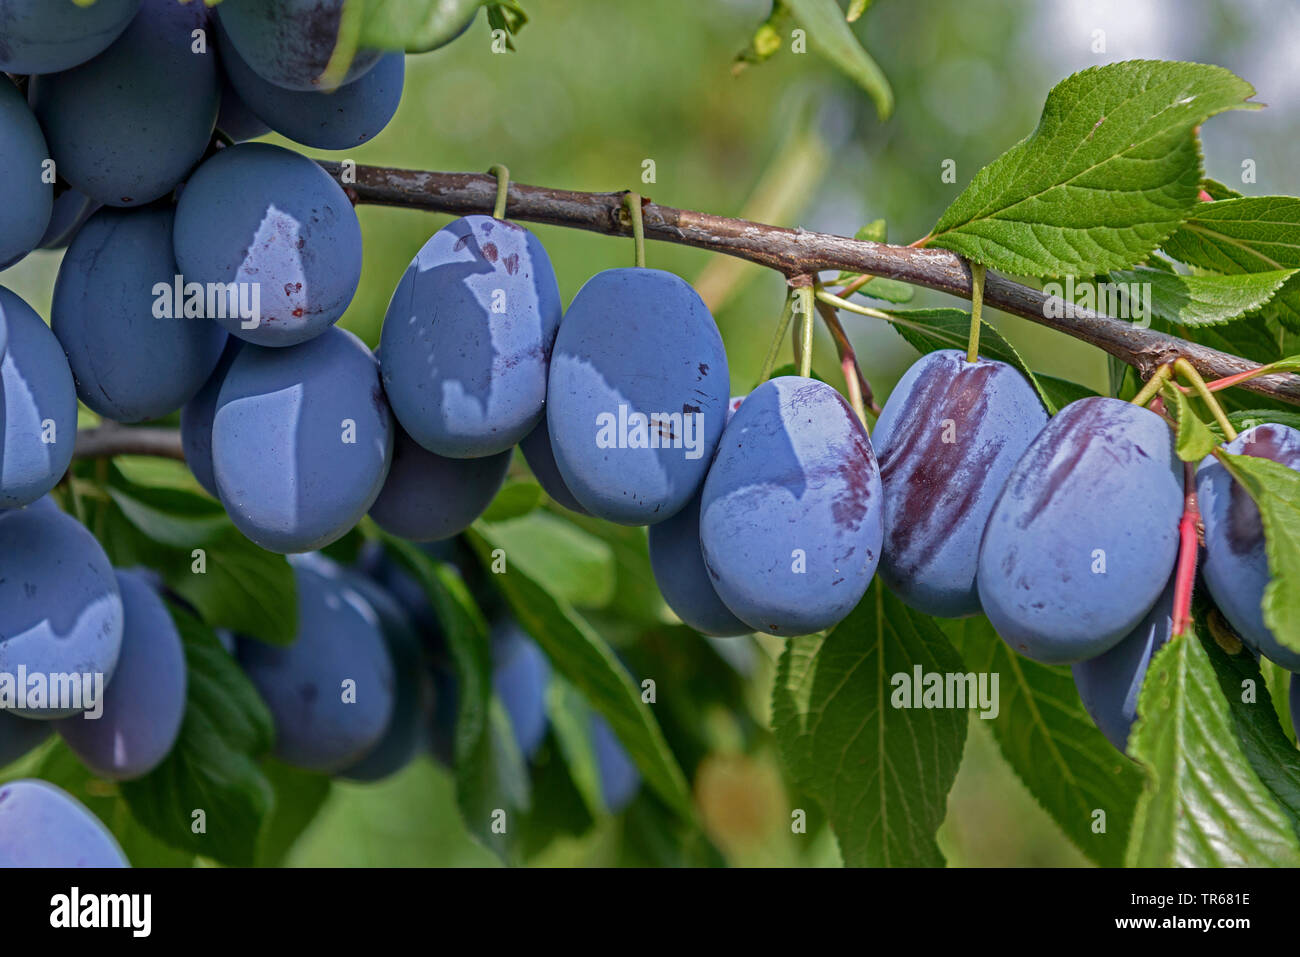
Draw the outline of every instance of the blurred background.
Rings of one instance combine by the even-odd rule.
[[[865,95],[814,53],[794,54],[789,49],[733,75],[733,62],[769,13],[770,0],[523,0],[531,19],[510,54],[494,54],[483,14],[465,37],[442,50],[409,58],[405,95],[395,121],[375,140],[347,155],[358,162],[430,170],[480,170],[505,162],[519,182],[584,190],[636,189],[660,203],[850,235],[872,219],[886,218],[890,241],[907,243],[924,235],[979,168],[1032,130],[1049,87],[1072,71],[1128,58],[1186,59],[1223,65],[1253,83],[1267,110],[1214,117],[1203,130],[1206,173],[1247,194],[1300,192],[1294,145],[1300,135],[1300,4],[1284,0],[877,0],[854,28],[889,77],[897,98],[895,115],[882,124]],[[790,797],[765,725],[775,647],[755,644],[739,657],[752,675],[743,697],[760,734],[744,732],[735,714],[700,708],[710,748],[689,766],[706,831],[728,862],[737,865],[832,865],[839,862],[834,842],[822,827],[802,841],[789,834]],[[495,864],[461,828],[448,774],[423,760],[396,778],[376,786],[339,785],[288,860],[296,865]],[[939,843],[953,865],[1082,865],[1086,863],[1006,766],[982,721],[975,719]],[[725,264],[701,251],[651,242],[648,263],[694,280],[714,309],[729,350],[733,394],[752,388],[783,302],[782,279],[755,267]],[[447,219],[419,212],[361,207],[366,255],[360,292],[342,323],[374,346],[391,291],[416,251]],[[1035,368],[1103,390],[1107,367],[1103,354],[1019,319],[993,314],[992,319]],[[566,304],[589,275],[632,262],[632,242],[538,225],[536,230],[554,262]],[[842,314],[865,373],[880,400],[917,354],[881,322]],[[635,817],[606,819],[584,836],[554,841],[530,859],[539,864],[605,864],[639,859],[626,850]],[[3,282],[47,315],[60,253],[37,252],[3,275]],[[832,344],[821,329],[813,367],[840,386]],[[919,290],[912,305],[954,304],[944,296]],[[956,163],[956,183],[940,180],[944,161]],[[1246,160],[1253,160],[1257,182],[1241,182]],[[654,162],[655,182],[641,181],[645,160]]]

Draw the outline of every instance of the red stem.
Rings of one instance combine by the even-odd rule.
[[[1200,514],[1197,499],[1194,468],[1192,463],[1184,463],[1185,498],[1184,511],[1179,524],[1180,543],[1175,576],[1174,603],[1172,625],[1174,637],[1183,634],[1191,618],[1192,593],[1196,575],[1199,541]]]

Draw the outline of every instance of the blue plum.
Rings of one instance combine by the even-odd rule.
[[[29,504],[49,492],[65,474],[72,459],[77,429],[77,400],[74,380],[61,344],[37,313],[12,291],[0,286],[0,309],[5,317],[9,342],[0,365],[0,409],[3,413],[3,442],[0,446],[0,508],[13,508]]]
[[[533,475],[546,493],[563,507],[582,515],[590,514],[573,495],[564,482],[555,460],[550,437],[547,416],[543,415],[541,420],[526,437],[520,441],[519,446]]]
[[[1047,413],[1027,380],[1011,365],[986,359],[968,363],[964,351],[944,350],[927,354],[911,366],[891,393],[871,437],[879,461],[885,504],[885,531],[879,576],[907,604],[931,616],[964,617],[980,611],[975,577],[979,544],[993,504],[1015,464],[1047,422]]]
[[[548,728],[547,693],[551,672],[549,660],[533,640],[511,619],[497,623],[492,635],[493,688],[506,710],[520,751],[526,759],[534,758],[544,739]]]
[[[49,224],[39,244],[40,249],[56,249],[65,248],[88,219],[102,206],[78,191],[68,188],[56,196]]]
[[[386,391],[398,422],[422,446],[444,457],[469,458],[503,453],[525,437],[541,419],[546,401],[548,365],[562,312],[558,285],[547,254],[536,237],[520,225],[477,214],[454,221],[436,233],[417,254],[395,290],[384,321],[379,351]]]
[[[214,497],[218,496],[212,461],[212,426],[220,391],[230,368],[244,341],[233,336],[228,336],[223,351],[215,368],[202,387],[182,409],[180,421],[182,445],[186,463],[201,486]]]
[[[113,835],[94,814],[64,790],[42,780],[24,779],[0,785],[0,868],[64,867],[89,868],[109,868],[128,867],[129,863]]]
[[[237,527],[254,543],[281,553],[313,551],[332,542],[354,527],[381,493],[393,454],[393,425],[380,383],[377,363],[362,343],[351,333],[333,326],[320,337],[286,350],[245,345],[234,359],[219,393],[212,429],[213,471],[218,494]]]
[[[510,450],[491,456],[468,459],[447,458],[426,450],[398,426],[390,470],[382,489],[370,509],[370,515],[381,527],[393,534],[412,541],[426,542],[447,539],[461,532],[482,514],[504,482],[512,454]]]
[[[362,255],[360,226],[351,204],[341,187],[318,165],[300,154],[266,143],[245,143],[220,151],[203,163],[186,185],[178,204],[174,230],[176,259],[187,282],[226,284],[227,295],[216,302],[211,316],[232,334],[260,346],[288,346],[308,341],[333,325],[348,307],[359,283]]]
[[[1166,589],[1135,629],[1108,651],[1096,657],[1072,664],[1072,672],[1076,686],[1085,707],[1097,727],[1118,750],[1127,753],[1127,740],[1137,713],[1138,699],[1151,659],[1171,637],[1174,599],[1174,580],[1172,576]]]
[[[338,39],[344,0],[224,0],[219,10],[220,23],[239,53],[260,76],[276,85],[292,90],[314,90],[322,88],[321,76],[330,60]],[[349,84],[374,67],[382,55],[380,51],[363,49],[358,51],[342,81]]]
[[[318,149],[339,150],[348,149],[369,141],[385,128],[396,112],[402,95],[405,72],[405,55],[400,52],[387,54],[362,77],[334,91],[298,91],[286,89],[261,77],[245,62],[223,32],[220,38],[223,68],[237,97],[255,117],[277,132],[305,146]]]
[[[102,714],[94,718],[81,714],[57,722],[60,735],[86,766],[98,776],[114,780],[129,780],[142,777],[163,761],[177,740],[186,708],[187,671],[182,639],[165,605],[148,577],[135,571],[120,570],[115,573],[124,608],[124,626],[119,661],[102,701]]]
[[[1175,454],[1171,430],[1157,414],[1117,399],[1091,396],[1069,404],[1052,419],[1014,467],[991,513],[981,545],[977,576],[981,604],[996,630],[1014,650],[1046,664],[1065,664],[1099,656],[1132,632],[1158,599],[1174,567],[1183,502],[1182,467]]]
[[[96,540],[81,524],[51,504],[0,513],[0,674],[13,682],[5,693],[14,693],[25,671],[29,694],[36,690],[32,679],[38,677],[48,689],[44,700],[29,700],[14,710],[32,718],[65,718],[85,709],[97,691],[110,684],[120,655],[124,625],[122,597],[109,560]],[[61,676],[79,676],[75,684]]]
[[[5,202],[0,207],[0,269],[12,265],[40,244],[50,222],[54,203],[53,186],[44,180],[45,165],[49,156],[45,136],[22,95],[7,78],[0,76],[0,180],[6,184]],[[3,23],[3,0],[0,0],[0,23]],[[0,37],[0,59],[3,55],[4,39]]]
[[[220,84],[215,52],[193,53],[193,31],[207,28],[208,12],[202,4],[180,4],[172,0],[145,0],[128,28],[107,50],[90,61],[69,71],[32,78],[28,97],[43,128],[59,173],[73,188],[94,200],[111,206],[139,206],[168,195],[201,159],[211,138],[219,108]]]
[[[165,416],[180,408],[196,394],[216,367],[228,335],[219,325],[203,317],[187,318],[157,308],[160,296],[169,299],[177,269],[173,251],[173,212],[170,208],[122,209],[104,208],[93,216],[79,232],[63,258],[54,290],[50,324],[68,356],[80,399],[96,413],[116,421],[131,423]]]
[[[1202,571],[1205,583],[1219,609],[1249,647],[1290,671],[1300,671],[1300,654],[1282,645],[1265,623],[1262,610],[1263,595],[1270,579],[1261,514],[1251,497],[1211,455],[1198,466],[1196,478],[1198,500],[1205,531],[1205,558]],[[1282,424],[1266,423],[1244,431],[1224,448],[1227,453],[1265,458],[1300,472],[1300,432]]]
[[[405,611],[395,597],[367,577],[357,572],[346,571],[342,580],[356,590],[375,612],[394,668],[395,684],[393,714],[384,736],[361,760],[342,771],[341,776],[358,781],[377,781],[398,772],[411,761],[422,738],[422,723],[425,712],[425,692],[420,638]]]
[[[878,565],[883,533],[883,504],[879,470],[868,436],[850,406],[832,387],[817,381],[788,375],[765,382],[746,398],[726,428],[701,495],[700,537],[704,561],[719,596],[729,609],[752,629],[778,635],[804,634],[827,628],[844,618],[861,599]]]
[[[299,627],[294,643],[281,648],[241,637],[237,653],[244,670],[265,701],[273,717],[276,732],[275,755],[286,763],[305,770],[334,774],[357,763],[380,743],[391,723],[394,711],[395,675],[378,616],[361,595],[337,575],[321,574],[325,558],[295,556],[292,561],[298,593]]]
[[[239,96],[230,81],[228,73],[229,58],[223,55],[222,86],[221,101],[216,126],[217,131],[224,134],[236,143],[258,138],[271,132],[270,127],[257,116]]]
[[[39,74],[65,71],[84,63],[102,52],[125,31],[139,8],[141,0],[99,0],[89,6],[69,0],[0,0],[0,23],[3,27],[3,35],[0,39],[0,71],[15,74]]]
[[[688,284],[672,273],[642,268],[609,269],[591,278],[578,292],[564,318],[553,352],[547,399],[549,434],[560,475],[577,500],[594,515],[624,525],[643,525],[665,520],[685,506],[701,485],[724,425],[729,396],[729,371],[721,337],[705,304]]]
[[[734,615],[718,595],[705,564],[700,542],[700,503],[702,493],[697,493],[683,509],[669,519],[651,526],[648,531],[649,555],[656,583],[665,600],[682,621],[703,634],[714,636],[732,636],[751,633],[752,629]]]
[[[32,751],[46,740],[52,733],[53,723],[48,721],[34,720],[0,709],[0,767],[1,769]]]
[[[607,809],[614,814],[618,814],[628,806],[639,791],[642,779],[638,768],[607,722],[600,714],[593,712],[590,727],[594,752],[599,773],[602,796]]]

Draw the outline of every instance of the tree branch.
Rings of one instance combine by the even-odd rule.
[[[79,431],[74,450],[74,459],[110,457],[120,455],[140,455],[167,458],[184,461],[184,455],[179,431],[174,429],[148,427],[130,428],[114,423],[107,423],[96,428]]]
[[[894,246],[644,203],[643,216],[646,237],[696,247],[741,258],[776,270],[788,277],[830,270],[842,270],[891,278],[970,299],[971,275],[962,257],[945,250]],[[1048,295],[989,271],[984,292],[985,304],[1062,332],[1101,349],[1134,367],[1145,379],[1161,365],[1183,356],[1207,379],[1217,379],[1258,368],[1259,363],[1075,306],[1072,319],[1048,316]],[[496,197],[496,178],[490,174],[442,173],[348,165],[355,178],[343,179],[344,166],[335,162],[320,162],[359,203],[417,209],[461,215],[492,212]],[[509,218],[630,237],[632,225],[622,205],[624,193],[589,193],[510,183],[507,210]],[[1248,380],[1240,387],[1289,403],[1300,404],[1300,375],[1276,374]]]

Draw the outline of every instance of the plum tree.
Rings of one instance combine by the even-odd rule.
[[[248,538],[265,548],[284,553],[309,551],[325,546],[351,529],[374,503],[384,485],[392,455],[393,427],[373,356],[354,335],[336,327],[310,341],[286,350],[244,345],[232,363],[219,392],[212,430],[213,473],[219,496],[235,524]]]
[[[39,74],[65,71],[88,61],[106,49],[129,25],[139,8],[141,0],[100,0],[88,6],[75,0],[0,0],[0,22],[5,30],[0,49],[0,72],[15,74]]]
[[[508,450],[527,435],[541,419],[547,394],[548,366],[562,311],[557,281],[546,252],[533,234],[517,224],[487,216],[470,216],[456,220],[437,232],[417,254],[396,288],[384,320],[379,351],[386,392],[402,428],[423,447],[444,457],[467,458],[494,455]]]
[[[372,69],[356,80],[334,91],[296,91],[279,86],[263,78],[244,61],[224,31],[219,31],[223,70],[238,98],[229,104],[242,103],[253,116],[273,130],[302,145],[318,149],[344,150],[368,141],[384,129],[395,114],[401,98],[405,74],[405,56],[399,53],[385,55]],[[239,123],[243,133],[255,127],[246,123]],[[227,131],[218,119],[218,128]],[[223,111],[228,102],[223,98]]]
[[[359,282],[361,266],[361,231],[356,215],[343,189],[318,165],[298,153],[268,144],[244,143],[222,150],[204,162],[187,183],[177,205],[174,233],[176,259],[187,282],[228,284],[225,299],[208,306],[209,315],[237,337],[262,346],[288,346],[307,341],[336,323],[350,303]]]
[[[241,55],[262,78],[287,89],[303,91],[323,88],[321,77],[333,53],[339,33],[345,0],[224,0],[218,14],[222,26]],[[359,50],[342,81],[345,85],[362,76],[376,64],[382,55],[379,51]]]
[[[220,391],[230,367],[244,342],[235,336],[227,336],[224,348],[215,367],[205,383],[182,409],[180,420],[182,447],[186,464],[200,485],[214,497],[218,496],[212,461],[212,426]]]
[[[40,244],[51,220],[54,201],[53,187],[43,179],[48,152],[45,136],[23,97],[8,79],[0,77],[0,179],[9,186],[5,203],[0,208],[0,269],[12,265]],[[0,59],[4,45],[0,42]],[[4,19],[0,10],[0,23]]]
[[[0,708],[0,767],[1,769],[32,751],[46,740],[53,733],[53,722],[32,719],[11,713]]]
[[[795,376],[782,376],[763,383],[746,398],[726,428],[702,491],[700,535],[704,563],[724,604],[752,629],[778,635],[794,635],[815,632],[841,621],[861,599],[879,562],[883,532],[883,507],[879,469],[867,434],[848,403],[828,384]]]
[[[977,579],[981,603],[995,629],[1013,649],[1045,664],[1065,664],[1099,656],[1132,632],[1158,599],[1172,571],[1177,553],[1179,518],[1183,509],[1182,470],[1168,425],[1152,411],[1115,399],[1093,396],[1070,403],[1053,418],[1012,470],[989,518],[980,550]]]
[[[275,755],[293,767],[325,773],[335,773],[356,764],[381,742],[391,723],[394,711],[395,675],[378,616],[360,593],[337,577],[328,577],[319,570],[324,557],[291,558],[298,592],[299,628],[293,643],[281,648],[241,636],[237,653],[244,670],[268,706],[275,724]]]
[[[110,684],[119,658],[123,633],[123,602],[111,565],[101,546],[85,527],[47,501],[40,505],[0,513],[0,674],[38,676],[48,684],[52,676],[101,677],[105,685]],[[34,718],[65,718],[81,710],[74,701],[30,701],[13,711]]]
[[[96,413],[120,422],[137,422],[170,414],[191,399],[209,377],[222,354],[227,335],[218,325],[204,318],[162,318],[155,309],[157,283],[170,292],[177,270],[172,241],[174,214],[170,208],[122,209],[105,208],[90,218],[72,242],[62,261],[54,290],[50,323],[68,358],[80,399]]]
[[[871,437],[879,461],[884,497],[884,543],[878,574],[905,603],[927,614],[942,617],[963,617],[980,611],[975,577],[979,544],[995,500],[1013,467],[1047,421],[1047,413],[1027,380],[1011,365],[986,359],[968,362],[965,354],[954,349],[928,353],[909,368],[889,396]]]
[[[513,453],[509,450],[481,458],[447,458],[428,451],[397,426],[391,466],[381,490],[370,508],[370,516],[386,531],[411,541],[428,542],[447,539],[461,532],[483,513],[503,484]]]
[[[493,662],[492,687],[507,711],[516,741],[524,757],[530,759],[535,756],[547,732],[547,693],[551,672],[549,660],[533,640],[514,620],[506,619],[497,623],[492,632],[491,643]]]
[[[543,415],[541,420],[520,442],[519,446],[530,469],[545,492],[563,507],[582,515],[590,514],[573,495],[564,482],[555,460],[550,437],[547,416]]]
[[[4,431],[0,454],[0,508],[12,508],[29,504],[49,492],[66,472],[73,456],[77,422],[77,400],[73,377],[61,345],[46,324],[29,305],[8,289],[0,286],[0,310],[5,314],[8,344],[0,365],[0,384],[5,398],[0,402]]]
[[[726,354],[716,324],[700,297],[685,281],[670,273],[643,267],[605,270],[587,281],[570,304],[554,346],[547,396],[548,428],[555,460],[566,487],[592,515],[624,525],[643,525],[665,520],[685,506],[700,487],[724,425],[730,385]]]
[[[648,531],[649,555],[656,583],[669,607],[689,626],[706,635],[719,636],[733,636],[751,633],[752,629],[733,614],[719,596],[705,563],[700,542],[700,511],[701,493],[696,494],[686,506],[671,518],[651,526]]]
[[[602,796],[607,809],[611,814],[618,814],[627,807],[640,789],[642,779],[638,768],[605,719],[598,713],[592,712],[590,727],[592,744],[599,774]]]
[[[113,206],[137,206],[157,200],[173,190],[203,156],[214,129],[219,106],[220,86],[215,50],[193,51],[193,30],[206,30],[208,11],[200,4],[181,5],[171,0],[146,0],[122,35],[98,57],[71,70],[32,78],[29,97],[61,176],[77,190],[96,201]]]
[[[124,624],[119,661],[102,700],[102,714],[93,719],[81,714],[56,722],[61,737],[89,769],[99,776],[113,780],[131,780],[145,775],[163,761],[177,740],[185,711],[187,679],[185,657],[181,637],[165,605],[148,577],[136,570],[117,570],[116,578],[124,609]]]
[[[1169,639],[1172,633],[1174,602],[1174,579],[1171,578],[1163,593],[1139,624],[1113,647],[1099,656],[1074,663],[1071,668],[1075,684],[1085,707],[1097,727],[1118,750],[1126,753],[1129,734],[1137,713],[1138,699],[1151,659]]]
[[[119,868],[129,864],[114,836],[94,814],[64,790],[42,780],[24,779],[0,784],[0,868],[35,867]]]
[[[65,248],[83,225],[102,205],[77,191],[69,188],[56,195],[49,224],[39,244],[40,249],[56,249]]]
[[[1204,581],[1221,612],[1249,647],[1290,671],[1300,671],[1300,653],[1282,645],[1265,622],[1261,605],[1270,577],[1261,514],[1248,492],[1232,478],[1225,467],[1211,455],[1198,466],[1196,477],[1197,494],[1205,532]],[[1278,423],[1265,423],[1244,431],[1224,447],[1227,453],[1270,459],[1300,472],[1300,431]]]

